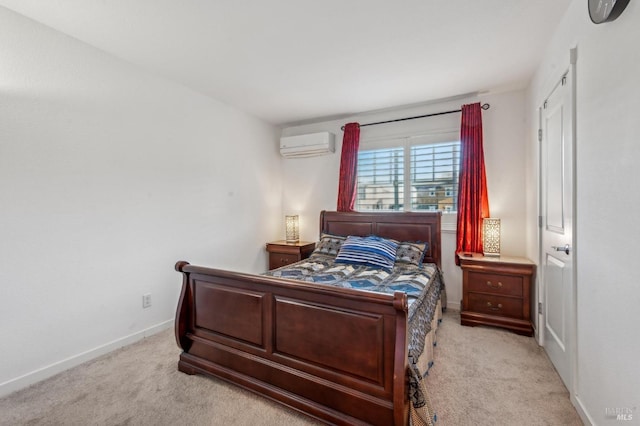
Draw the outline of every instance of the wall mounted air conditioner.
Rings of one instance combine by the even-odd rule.
[[[300,158],[316,156],[335,152],[335,134],[328,132],[321,132],[317,133],[283,137],[280,140],[280,152],[283,157],[288,158]]]

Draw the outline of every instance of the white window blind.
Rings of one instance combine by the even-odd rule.
[[[442,133],[362,143],[358,154],[357,184],[358,192],[356,203],[356,210],[419,211],[432,211],[455,212],[457,208],[458,179],[460,156],[460,145],[457,132]]]
[[[411,165],[411,210],[428,210],[448,212],[457,211],[458,180],[460,156],[460,145],[459,141],[444,143],[412,146],[410,151]]]
[[[404,148],[384,148],[371,150],[360,150],[358,154],[357,177],[357,186],[358,194],[356,204],[356,210],[401,210],[404,202]]]

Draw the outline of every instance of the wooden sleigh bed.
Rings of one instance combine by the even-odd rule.
[[[410,412],[407,320],[409,300],[404,292],[385,294],[330,286],[262,275],[239,273],[196,266],[180,260],[175,269],[183,274],[183,284],[176,315],[175,328],[177,342],[182,350],[178,366],[179,370],[188,374],[207,374],[229,381],[329,424],[408,425]],[[335,235],[375,235],[400,241],[419,241],[429,243],[424,261],[440,266],[440,213],[356,213],[322,212],[320,218],[320,233]]]

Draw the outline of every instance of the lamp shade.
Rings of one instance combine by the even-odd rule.
[[[286,242],[299,242],[299,215],[286,215],[285,218],[285,229],[286,237],[285,235]]]
[[[483,221],[483,254],[486,256],[500,256],[500,242],[501,224],[500,219],[496,218],[485,218]]]

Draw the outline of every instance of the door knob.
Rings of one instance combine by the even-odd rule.
[[[553,249],[556,251],[564,251],[565,253],[565,254],[569,255],[571,250],[571,246],[568,244],[567,244],[563,246],[552,246],[552,250]]]

